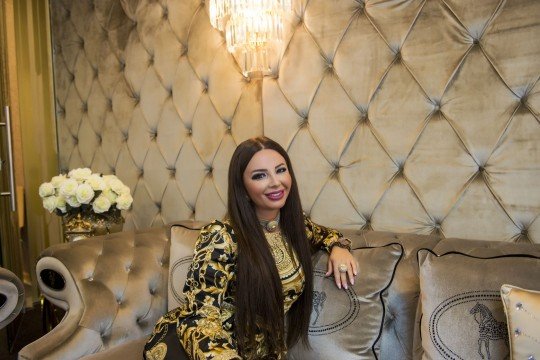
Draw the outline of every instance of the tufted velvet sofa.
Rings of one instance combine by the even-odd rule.
[[[125,232],[54,246],[44,251],[37,265],[39,284],[45,297],[54,304],[66,310],[66,314],[60,324],[49,333],[24,348],[19,354],[19,359],[134,359],[141,358],[143,345],[157,319],[167,311],[169,280],[169,262],[171,251],[171,233],[175,225],[141,231]],[[420,289],[416,254],[418,249],[427,248],[437,252],[444,253],[455,250],[480,256],[495,256],[509,254],[529,254],[540,255],[540,245],[456,239],[443,239],[435,235],[400,234],[387,232],[361,231],[357,232],[345,232],[353,242],[353,248],[381,246],[391,243],[400,243],[404,250],[404,256],[397,268],[392,284],[384,295],[386,313],[380,338],[376,345],[379,359],[388,360],[418,359],[422,352],[419,336],[417,309]],[[189,237],[179,239],[190,246],[202,223],[184,222],[178,225],[188,230]]]

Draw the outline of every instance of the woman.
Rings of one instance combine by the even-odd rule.
[[[242,142],[233,153],[229,169],[228,186],[228,216],[226,221],[215,221],[202,229],[196,244],[193,262],[190,267],[184,289],[186,304],[170,312],[160,319],[145,348],[146,359],[262,359],[285,359],[286,349],[300,340],[307,344],[307,335],[312,304],[313,273],[311,259],[312,249],[322,248],[330,253],[327,276],[333,274],[337,286],[347,288],[347,278],[352,285],[358,268],[350,252],[350,242],[338,232],[315,224],[303,214],[297,185],[288,154],[280,145],[266,137],[259,137]],[[285,313],[289,320],[285,331]]]

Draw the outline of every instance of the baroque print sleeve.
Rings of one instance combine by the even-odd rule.
[[[343,235],[339,231],[319,225],[313,222],[308,216],[304,215],[304,221],[306,229],[306,234],[308,239],[312,245],[319,249],[319,248],[324,250],[330,252],[332,247]]]
[[[236,349],[236,344],[232,334],[232,324],[230,320],[233,316],[232,306],[224,301],[229,284],[234,275],[234,271],[236,260],[236,245],[225,225],[217,220],[202,229],[196,244],[194,258],[187,275],[187,279],[184,288],[187,303],[184,308],[185,313],[179,321],[177,331],[178,336],[184,348],[192,359],[240,359]]]

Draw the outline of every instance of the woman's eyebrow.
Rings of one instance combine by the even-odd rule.
[[[255,169],[251,171],[252,174],[256,172],[268,172],[268,170],[266,169]],[[278,168],[285,165],[285,163],[281,163],[276,166],[275,167],[276,170]]]

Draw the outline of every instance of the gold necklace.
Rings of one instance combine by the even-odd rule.
[[[277,216],[275,219],[271,220],[267,220],[259,219],[259,221],[261,225],[267,232],[272,233],[274,232],[278,229],[279,225],[280,216],[279,212]]]

